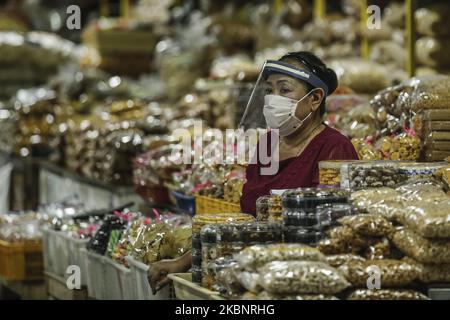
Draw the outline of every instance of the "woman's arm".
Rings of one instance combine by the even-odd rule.
[[[169,283],[170,279],[166,276],[171,273],[178,273],[187,272],[191,267],[192,255],[190,251],[178,258],[167,260],[163,260],[154,263],[150,265],[148,273],[148,279],[151,287],[154,294]]]

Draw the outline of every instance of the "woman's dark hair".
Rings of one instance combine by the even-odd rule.
[[[297,52],[292,52],[285,55],[278,60],[285,62],[289,60],[298,62],[305,66],[307,70],[315,74],[319,78],[327,85],[328,89],[328,94],[332,94],[336,89],[338,85],[338,81],[336,73],[331,69],[326,66],[317,56],[310,52],[306,51],[301,51]],[[320,114],[323,115],[326,111],[326,98],[325,96],[320,106]],[[306,83],[308,91],[312,90],[314,87],[311,85]]]

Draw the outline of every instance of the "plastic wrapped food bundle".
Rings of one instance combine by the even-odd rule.
[[[372,214],[361,214],[357,215],[344,217],[339,220],[339,223],[349,227],[356,232],[363,235],[370,236],[388,236],[394,229],[392,224],[387,220],[380,215]]]
[[[424,37],[417,40],[416,45],[417,58],[419,62],[425,65],[432,67],[446,67],[450,66],[450,59],[448,55],[450,48],[450,40],[444,38],[442,39],[438,39],[430,37]]]
[[[442,75],[434,75],[436,76],[431,76],[419,78],[415,81],[414,91],[411,96],[411,109],[416,112],[421,110],[436,109],[450,109],[450,77]]]
[[[400,216],[404,213],[405,205],[397,199],[395,200],[383,200],[375,204],[367,209],[367,213],[380,215],[390,222],[398,222]]]
[[[420,155],[421,145],[421,140],[413,133],[401,133],[392,137],[384,137],[376,142],[376,148],[380,150],[383,155],[383,158],[387,160],[418,160]]]
[[[347,300],[429,300],[429,298],[421,293],[416,291],[403,289],[381,289],[379,290],[361,289],[356,290],[348,296]]]
[[[355,287],[363,287],[367,286],[367,281],[375,270],[380,271],[381,281],[383,288],[390,287],[402,287],[410,284],[419,277],[419,271],[417,267],[404,261],[396,260],[370,260],[363,262],[350,262],[338,268]]]
[[[230,265],[220,270],[216,275],[216,287],[217,291],[226,296],[230,298],[235,299],[239,298],[246,291],[245,289],[238,280],[236,276],[241,270],[237,263],[233,262]]]
[[[275,261],[267,264],[263,267],[259,269],[261,276],[260,282],[265,291],[276,294],[292,294],[296,293],[321,294],[335,294],[347,288],[349,284],[339,271],[331,267],[327,263],[316,261]]]
[[[424,180],[411,180],[406,184],[399,187],[397,189],[401,194],[398,200],[401,201],[404,206],[413,205],[417,205],[420,207],[421,204],[431,204],[448,201],[449,199],[448,195],[443,191],[443,185],[440,185],[437,181],[433,181],[433,179],[426,179]]]
[[[327,263],[331,266],[335,268],[337,268],[341,266],[342,265],[347,264],[353,262],[363,262],[366,260],[362,257],[357,255],[351,254],[339,254],[335,255],[330,255],[326,256]]]
[[[244,288],[251,292],[256,293],[257,293],[263,290],[259,283],[260,281],[260,274],[256,272],[242,271],[238,273],[237,272],[236,276],[238,280]]]
[[[190,225],[174,227],[167,223],[154,223],[152,224],[145,224],[140,227],[137,238],[132,245],[132,256],[143,263],[148,264],[164,259],[171,259],[179,257],[191,249],[192,241],[192,233]]]
[[[441,36],[446,37],[450,36],[450,32],[448,28],[448,23],[447,18],[450,14],[450,7],[446,4],[442,3],[421,8],[415,11],[415,18],[417,31],[421,34],[431,36]]]
[[[269,262],[275,261],[296,260],[319,261],[326,261],[324,255],[317,249],[301,244],[274,244],[270,245],[255,245],[246,248],[234,256],[235,259],[240,267],[249,270],[256,270]]]
[[[367,139],[357,138],[352,138],[351,141],[354,147],[358,154],[359,159],[364,161],[365,160],[382,160],[383,158],[381,153],[375,147],[372,143],[367,143],[369,142],[365,140]],[[348,182],[345,178],[341,176],[341,187],[344,183]]]
[[[259,197],[256,202],[256,207],[257,215],[256,217],[257,221],[267,221],[269,216],[269,202],[270,196],[261,196],[263,197]]]
[[[34,212],[23,212],[16,214],[4,214],[0,215],[0,239],[9,242],[36,242],[42,240],[41,226],[41,222],[39,219],[39,215]]]
[[[292,295],[281,295],[273,294],[263,291],[257,295],[250,300],[339,300],[338,298],[332,295],[325,295],[321,294],[317,295],[298,294]]]
[[[369,260],[378,260],[387,259],[391,258],[393,254],[391,252],[391,246],[389,240],[385,237],[380,239],[380,241],[374,243],[369,245],[366,249],[364,253],[365,258]]]
[[[390,40],[383,40],[381,41],[377,41],[374,45],[370,55],[371,60],[378,62],[383,64],[392,62],[396,67],[400,69],[404,67],[406,60],[404,56],[397,54],[405,48],[400,44]]]
[[[330,227],[335,226],[340,218],[351,215],[355,213],[356,208],[348,204],[323,204],[325,205],[320,205],[316,207],[317,220],[320,221],[320,226],[322,229]]]
[[[426,137],[434,131],[450,131],[450,121],[446,120],[424,120],[424,113],[420,113],[412,116],[412,129],[416,131],[417,135],[421,137]]]
[[[231,258],[223,257],[214,260],[209,263],[208,263],[206,275],[209,277],[207,277],[208,283],[203,283],[205,288],[206,287],[211,290],[218,291],[218,292],[223,291],[222,289],[222,285],[219,284],[217,280],[218,275],[224,270],[228,269],[229,268],[234,265],[235,265],[235,261]]]
[[[329,255],[346,254],[356,254],[361,255],[365,253],[370,247],[378,244],[384,239],[381,237],[377,237],[369,236],[361,234],[346,226],[339,226],[334,228],[327,231],[328,237],[320,241],[317,246],[318,249],[325,254]]]
[[[413,231],[408,229],[398,229],[392,236],[392,242],[398,249],[406,255],[422,263],[441,264],[450,264],[450,245],[447,239],[434,239],[432,240],[421,237]]]
[[[447,199],[446,201],[426,203],[418,201],[414,204],[410,205],[405,208],[404,213],[400,218],[400,222],[404,225],[412,229],[420,235],[426,238],[450,238],[450,197],[449,197],[443,193]]]
[[[337,226],[337,227],[330,229],[328,232],[330,239],[336,240],[338,239],[345,242],[350,247],[348,248],[355,249],[360,248],[365,246],[367,242],[361,234],[357,232],[353,229],[347,226]]]
[[[350,200],[354,205],[362,209],[366,209],[371,206],[383,200],[396,200],[400,193],[394,189],[386,187],[381,187],[383,188],[369,189],[356,191],[351,193]]]
[[[418,262],[408,257],[405,257],[404,260],[410,264],[414,265],[418,268],[419,272],[419,280],[425,283],[446,283],[450,282],[450,264],[426,264]]]
[[[359,59],[348,59],[348,60],[332,61],[330,65],[336,72],[338,76],[340,84],[347,86],[359,93],[374,93],[388,86],[389,84],[386,76],[386,72],[382,66],[376,63]],[[366,79],[367,81],[362,82],[361,79]]]

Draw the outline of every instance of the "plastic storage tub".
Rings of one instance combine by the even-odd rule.
[[[105,275],[106,280],[105,283],[105,299],[112,300],[131,300],[135,299],[136,295],[133,291],[136,289],[133,283],[130,269],[126,268],[126,267],[115,262],[111,259],[107,257],[104,257]]]
[[[71,264],[69,260],[69,251],[67,239],[65,237],[61,232],[45,228],[43,231],[43,245],[44,265],[45,271],[57,276],[65,277],[66,273],[67,267]]]
[[[95,299],[102,300],[106,300],[106,283],[107,279],[106,274],[105,260],[104,257],[98,254],[90,252],[85,249],[80,250],[86,254],[87,285],[88,289],[88,296]]]

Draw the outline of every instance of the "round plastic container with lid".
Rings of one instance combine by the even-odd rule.
[[[314,230],[309,230],[304,228],[294,227],[285,227],[283,231],[284,237],[284,243],[300,243],[315,247],[319,241],[325,237],[324,233],[320,231]]]
[[[242,241],[242,231],[244,227],[245,223],[241,223],[237,224],[235,223],[231,223],[229,224],[221,224],[218,228],[219,239],[220,243],[241,243]]]
[[[286,210],[283,214],[283,222],[285,226],[294,226],[298,227],[311,228],[316,227],[318,223],[317,218],[315,212],[301,209],[297,210]]]
[[[277,243],[282,242],[282,225],[279,223],[257,222],[256,223],[246,224],[243,230],[243,241],[246,245],[263,244]]]
[[[316,207],[320,205],[331,203],[348,203],[348,193],[343,190],[335,188],[300,188],[298,189],[288,190],[283,193],[282,198],[282,202],[283,212],[290,211],[290,209],[295,209],[293,210],[302,209],[303,211],[310,212],[315,211]]]
[[[195,249],[201,250],[201,237],[199,233],[193,233],[192,236],[192,247],[193,251]]]
[[[194,255],[194,251],[192,254],[192,268],[195,269],[201,269],[202,261],[202,257],[201,252],[199,255],[198,253]]]
[[[322,226],[330,226],[336,224],[337,220],[345,216],[352,215],[354,212],[354,207],[348,204],[335,203],[333,204],[328,204],[320,205],[316,207],[316,213],[317,219],[321,221]]]
[[[207,225],[203,227],[202,227],[200,235],[201,235],[201,238],[202,248],[206,243],[213,244],[217,243],[219,234],[218,232],[219,230],[219,225]]]
[[[239,252],[243,249],[245,248],[245,244],[241,242],[235,242],[233,243],[225,242],[223,243],[219,243],[218,248],[219,255],[222,257],[230,257]]]
[[[202,282],[202,272],[201,270],[197,270],[193,269],[192,272],[192,282],[194,283],[201,284]]]

